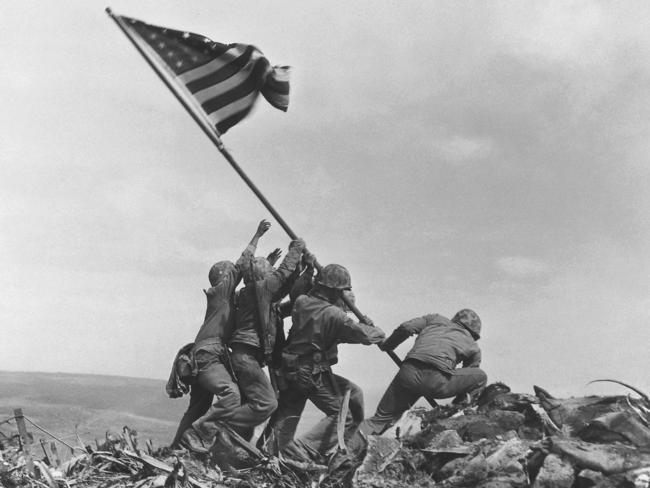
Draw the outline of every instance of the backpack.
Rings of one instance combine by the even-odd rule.
[[[193,353],[194,343],[189,343],[182,347],[178,352],[173,362],[169,379],[166,385],[166,392],[170,398],[177,398],[181,397],[190,391],[190,387],[198,374],[198,368]]]

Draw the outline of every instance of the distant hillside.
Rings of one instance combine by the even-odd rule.
[[[0,372],[0,420],[12,416],[14,408],[22,408],[26,417],[55,435],[65,437],[68,442],[74,441],[75,425],[82,440],[87,443],[104,436],[106,431],[120,431],[125,424],[138,431],[140,437],[144,439],[151,438],[158,447],[168,444],[188,403],[186,399],[169,399],[165,392],[165,381],[125,377],[52,373],[34,373]],[[33,427],[27,426],[37,439],[46,436]],[[8,433],[8,425],[2,425],[0,431]]]
[[[45,429],[71,443],[75,441],[75,426],[84,443],[92,443],[95,438],[104,438],[106,431],[119,431],[126,425],[138,431],[139,437],[144,440],[151,438],[156,446],[168,445],[173,437],[179,421],[189,402],[189,396],[178,399],[169,399],[165,391],[165,380],[82,374],[6,372],[0,371],[0,421],[12,416],[14,408],[22,408],[26,417]],[[323,414],[308,402],[297,431],[298,436],[322,418]],[[372,414],[380,396],[380,391],[365,392],[367,414]],[[36,439],[48,437],[35,428],[27,425]],[[0,433],[9,433],[15,426],[0,425]]]

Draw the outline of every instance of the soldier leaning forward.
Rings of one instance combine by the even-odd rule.
[[[477,343],[481,333],[481,321],[477,314],[469,309],[462,309],[450,320],[440,314],[431,314],[416,318],[403,323],[379,346],[383,350],[392,350],[409,337],[418,334],[414,345],[380,401],[375,414],[361,423],[359,430],[365,434],[381,434],[391,426],[421,397],[433,399],[441,399],[455,397],[454,402],[459,403],[468,401],[470,397],[486,385],[487,377],[484,371],[479,368],[481,361],[481,351]],[[464,367],[456,368],[459,363]]]
[[[283,353],[283,375],[287,386],[280,391],[279,405],[274,426],[274,441],[269,443],[271,449],[280,451],[284,456],[303,461],[317,460],[336,444],[336,423],[343,395],[349,388],[355,396],[354,404],[361,407],[353,414],[349,411],[346,420],[346,437],[352,434],[363,417],[363,403],[361,389],[346,379],[332,373],[331,364],[336,363],[336,345],[340,343],[357,343],[369,345],[381,342],[385,337],[382,330],[373,326],[369,318],[363,323],[354,322],[346,313],[341,295],[352,287],[349,272],[341,265],[331,264],[322,269],[311,292],[296,299],[292,313],[292,324]],[[327,416],[301,438],[293,439],[298,419],[302,413],[308,399]]]
[[[195,452],[206,452],[212,442],[214,435],[209,426],[220,420],[226,419],[240,404],[240,395],[239,390],[228,369],[227,343],[232,332],[234,319],[234,291],[241,279],[243,266],[253,258],[259,238],[269,229],[270,223],[264,220],[259,223],[256,233],[235,265],[229,261],[220,261],[213,265],[209,272],[210,289],[204,290],[207,300],[207,307],[204,321],[193,344],[188,344],[189,360],[194,366],[196,376],[191,381],[190,404],[181,421],[171,446],[181,445]],[[169,396],[181,396],[183,391],[174,393]]]
[[[280,266],[276,269],[264,258],[254,258],[244,272],[244,288],[240,291],[234,331],[230,342],[232,367],[240,388],[242,404],[234,410],[228,420],[228,424],[247,440],[251,439],[255,427],[268,419],[277,407],[276,395],[268,377],[262,369],[271,357],[275,345],[276,337],[282,331],[277,328],[278,320],[275,315],[277,310],[275,304],[288,294],[293,280],[297,277],[296,268],[301,259],[305,244],[301,238],[291,242],[286,255]]]

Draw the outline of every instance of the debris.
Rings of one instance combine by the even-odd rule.
[[[577,467],[590,469],[607,474],[620,473],[644,466],[650,465],[650,453],[645,453],[633,447],[617,444],[597,444],[589,443],[579,440],[551,437],[551,452],[566,457]]]
[[[628,412],[612,412],[604,415],[593,420],[583,429],[579,433],[579,437],[584,440],[591,442],[615,442],[617,441],[631,444],[641,448],[650,448],[650,428],[636,415],[632,415]]]
[[[574,481],[574,468],[570,463],[551,453],[545,458],[544,463],[533,485],[533,488],[572,488]]]
[[[472,447],[465,444],[459,435],[455,430],[445,430],[434,437],[427,448],[421,450],[425,452],[435,453],[456,454],[466,455],[472,452]]]
[[[393,459],[400,450],[401,444],[396,440],[381,436],[368,435],[367,440],[368,444],[367,448],[367,452],[361,466],[357,471],[357,477],[363,473],[381,473]]]
[[[511,473],[520,474],[525,480],[525,475],[523,465],[527,453],[529,448],[527,444],[516,436],[503,444],[494,452],[487,457],[486,461],[490,470],[494,472]]]
[[[407,412],[400,423],[400,438],[395,438],[396,429],[381,436],[368,436],[365,459],[336,450],[327,466],[301,463],[268,455],[233,432],[222,428],[209,454],[198,456],[186,450],[156,449],[150,441],[139,445],[136,431],[126,427],[118,434],[107,433],[105,438],[95,442],[92,450],[79,453],[61,463],[53,446],[37,440],[32,445],[34,472],[30,473],[18,434],[4,435],[0,447],[0,486],[20,488],[30,486],[53,488],[108,488],[130,486],[137,488],[269,487],[296,488],[395,488],[432,487],[457,488],[564,487],[579,488],[650,487],[650,429],[645,421],[650,409],[644,398],[594,396],[564,399],[555,398],[542,388],[535,387],[536,396],[513,393],[504,383],[486,387],[474,405],[439,405],[431,410],[415,409]],[[411,436],[408,425],[423,429]],[[346,438],[349,450],[353,451],[351,440]]]

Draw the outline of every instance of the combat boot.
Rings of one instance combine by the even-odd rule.
[[[199,434],[192,426],[184,431],[179,441],[179,444],[190,451],[199,454],[208,454],[210,445],[207,445]]]

